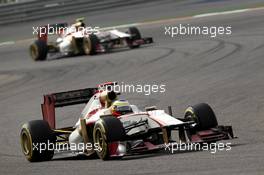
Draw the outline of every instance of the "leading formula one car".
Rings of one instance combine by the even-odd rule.
[[[167,114],[164,110],[159,110],[155,107],[148,107],[143,111],[139,110],[137,106],[129,104],[128,101],[118,99],[119,93],[107,90],[115,84],[110,82],[102,84],[98,87],[44,95],[44,102],[41,106],[42,108],[43,120],[34,120],[24,124],[21,131],[21,142],[22,150],[27,159],[31,162],[49,160],[53,158],[54,152],[54,148],[65,149],[68,151],[92,156],[96,155],[103,160],[114,158],[121,158],[127,155],[143,153],[151,151],[163,149],[165,144],[176,143],[171,138],[171,132],[176,129],[179,134],[179,140],[183,142],[192,143],[210,143],[225,139],[229,139],[234,138],[231,126],[220,126],[211,107],[207,104],[203,103],[188,107],[183,118],[176,118],[172,115],[171,108]],[[80,118],[76,124],[70,127],[56,128],[55,112],[54,108],[78,104],[87,103],[81,114]],[[90,145],[77,150],[79,144],[86,145]],[[54,145],[61,145],[58,147]]]
[[[75,23],[68,27],[67,23],[54,24],[45,26],[39,27],[37,29],[38,38],[30,46],[30,55],[34,61],[45,60],[49,54],[51,56],[55,54],[62,56],[87,55],[94,55],[98,53],[104,53],[116,48],[122,48],[127,47],[132,49],[140,47],[140,45],[153,43],[153,39],[150,37],[142,38],[139,30],[135,27],[131,27],[125,32],[115,29],[104,31],[97,29],[91,29],[91,27],[85,27],[83,19],[79,19]],[[54,37],[54,34],[58,34]]]

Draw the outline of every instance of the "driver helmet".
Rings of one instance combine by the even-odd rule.
[[[117,100],[113,102],[111,108],[110,106],[111,113],[112,115],[118,117],[116,116],[124,115],[130,113],[132,113],[133,112],[131,107],[127,100]]]
[[[78,28],[82,27],[83,29],[85,27],[84,18],[83,17],[81,18],[77,18],[75,21],[75,27]]]

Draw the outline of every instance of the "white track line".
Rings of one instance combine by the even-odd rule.
[[[15,41],[8,41],[0,43],[0,48],[2,46],[11,45],[15,44]]]
[[[57,3],[53,3],[51,4],[45,4],[44,7],[47,8],[58,6],[60,5]]]
[[[193,16],[193,18],[199,18],[211,16],[223,15],[230,14],[240,13],[249,11],[252,9],[243,9],[239,10],[235,10],[229,11],[219,12],[215,12],[211,13],[201,14]]]
[[[133,23],[131,24],[127,24],[115,26],[106,27],[102,28],[99,29],[101,30],[109,30],[119,28],[124,28],[136,26],[138,26],[142,23]]]

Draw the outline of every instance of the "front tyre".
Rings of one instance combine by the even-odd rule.
[[[93,139],[94,143],[98,145],[98,149],[95,150],[100,159],[105,160],[109,159],[110,157],[110,153],[109,144],[112,142],[123,140],[125,137],[125,130],[120,120],[115,117],[111,116],[107,116],[102,118],[96,122],[94,127],[93,134]]]
[[[22,151],[28,161],[33,162],[44,161],[51,160],[54,154],[54,149],[49,149],[49,148],[52,143],[54,147],[55,141],[55,137],[47,122],[43,120],[34,120],[24,124],[21,131],[20,136]]]
[[[195,129],[198,131],[205,130],[216,127],[218,124],[217,119],[214,112],[210,106],[208,104],[204,103],[201,103],[196,105],[188,107],[185,112],[185,115],[184,115],[187,120],[195,121],[196,123]]]

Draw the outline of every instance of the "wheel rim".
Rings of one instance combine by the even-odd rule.
[[[96,129],[95,137],[96,135],[95,139],[96,137],[95,142],[96,143],[100,144],[99,145],[99,149],[100,147],[99,152],[102,152],[104,147],[105,147],[105,141],[103,137],[102,131],[98,128],[99,129]]]
[[[195,113],[191,111],[193,110],[187,110],[185,113],[185,118],[189,121],[193,121],[198,124],[197,118],[195,114],[193,114]]]
[[[98,143],[99,149],[96,151],[100,153],[100,154],[104,154],[106,152],[107,148],[107,144],[105,139],[104,134],[101,129],[102,128],[97,128],[95,131],[95,143]]]
[[[188,108],[185,113],[185,119],[187,119],[187,121],[193,121],[197,124],[196,125],[198,124],[197,121],[196,115],[194,114],[192,110],[188,110]],[[190,127],[188,131],[187,129],[186,132],[187,137],[189,140],[190,141],[192,140],[192,136],[195,132],[196,129],[195,128],[197,127],[193,126],[195,127]]]
[[[90,45],[89,39],[84,39],[84,43],[83,47],[85,54],[88,54],[86,55],[90,54],[91,48],[91,43]]]
[[[30,54],[31,52],[31,56],[35,61],[37,59],[38,55],[38,50],[36,46],[34,45],[32,45],[30,51],[31,51]]]
[[[26,131],[23,131],[21,135],[21,141],[23,153],[28,156],[28,154],[29,156],[32,150],[31,142],[31,138],[30,137]]]

